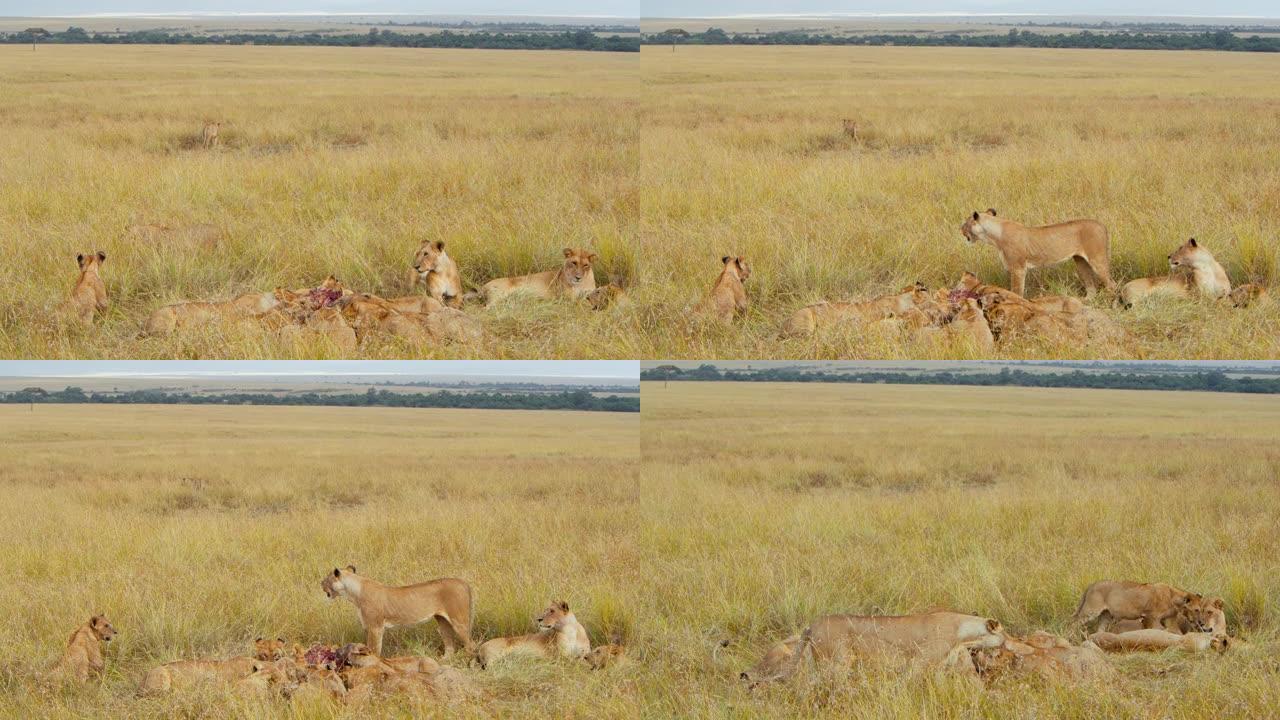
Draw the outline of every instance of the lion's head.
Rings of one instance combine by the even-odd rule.
[[[1224,605],[1222,598],[1206,598],[1196,593],[1190,593],[1183,597],[1179,597],[1175,601],[1178,618],[1188,627],[1200,632],[1212,632],[1218,615],[1223,611]]]
[[[254,656],[257,660],[264,661],[274,661],[284,658],[286,654],[287,645],[283,638],[270,639],[259,637],[254,641]]]
[[[380,659],[365,643],[349,643],[337,651],[337,665],[341,667],[367,667],[379,664]]]
[[[751,269],[744,256],[723,256],[722,263],[733,272],[740,282],[745,282],[751,276]]]
[[[570,614],[568,603],[562,600],[553,603],[535,618],[537,625],[540,630],[546,630],[558,628],[562,626]]]
[[[974,211],[970,217],[962,224],[961,228],[962,234],[968,242],[975,243],[989,239],[989,229],[984,225],[984,221],[995,218],[997,214],[995,208],[989,208],[986,212]]]
[[[77,264],[81,271],[86,271],[95,266],[100,266],[106,261],[106,254],[102,250],[95,253],[83,254],[77,254]]]
[[[437,271],[441,257],[445,257],[445,242],[438,241],[424,241],[414,255],[413,268],[422,278],[426,278],[430,273]]]
[[[565,259],[561,271],[561,276],[568,285],[576,286],[582,282],[585,277],[592,274],[592,264],[597,259],[597,255],[584,249],[564,248],[563,253]]]
[[[799,652],[802,641],[801,636],[795,635],[773,645],[756,665],[740,674],[739,679],[745,683],[749,689],[753,690],[764,684],[773,682],[782,679],[786,676],[788,668],[794,664],[795,653]]]
[[[347,595],[347,588],[344,584],[344,576],[349,575],[353,575],[357,572],[355,566],[349,565],[345,570],[336,568],[322,580],[322,589],[330,599],[335,599]]]
[[[99,614],[92,617],[89,622],[89,626],[95,637],[104,642],[109,642],[116,636],[117,632],[104,615]]]
[[[1194,237],[1189,239],[1175,251],[1168,256],[1168,261],[1171,269],[1175,269],[1186,266],[1192,266],[1197,264],[1197,260],[1205,256],[1208,252],[1198,244]]]

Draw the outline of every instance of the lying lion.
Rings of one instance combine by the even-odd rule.
[[[292,659],[285,658],[285,644],[279,640],[266,640],[259,638],[254,642],[254,656],[240,656],[227,659],[206,659],[171,662],[151,669],[145,674],[139,689],[140,694],[155,694],[211,682],[233,683],[247,678],[253,674],[278,672],[280,667],[266,668],[266,664],[280,661],[293,665]],[[252,684],[261,684],[259,679]]]
[[[944,311],[923,283],[918,282],[893,294],[876,297],[865,301],[845,302],[823,302],[804,307],[792,314],[784,324],[781,331],[784,336],[804,336],[813,334],[818,328],[843,323],[863,324],[895,318],[903,319],[910,327],[919,328],[941,320]]]
[[[946,611],[936,611],[927,613],[901,616],[870,616],[836,615],[819,618],[802,633],[773,646],[759,665],[739,676],[751,686],[784,679],[793,674],[803,658],[843,665],[856,658],[873,659],[906,659],[932,664],[944,663],[960,646],[966,650],[981,647],[996,647],[1003,644],[1005,638],[1001,624],[993,619]]]
[[[751,274],[751,270],[745,258],[740,256],[724,256],[722,260],[722,270],[715,281],[708,295],[697,307],[696,312],[711,317],[720,322],[729,323],[737,316],[747,312],[749,303],[744,284]]]
[[[1227,634],[1227,627],[1224,601],[1220,598],[1204,598],[1198,607],[1179,614],[1172,625],[1165,627],[1167,631],[1185,634],[1202,631],[1225,635]],[[1143,621],[1139,619],[1121,619],[1111,621],[1105,629],[1115,633],[1120,633],[1143,629]],[[1207,630],[1203,627],[1207,621]]]
[[[104,615],[94,615],[87,622],[76,629],[69,638],[68,644],[61,658],[53,667],[53,672],[56,676],[69,678],[81,682],[86,682],[93,676],[100,677],[105,669],[104,645],[110,642],[118,633]]]
[[[1270,301],[1269,290],[1264,286],[1257,283],[1249,283],[1233,288],[1228,297],[1235,308],[1244,308],[1253,305],[1261,305]]]
[[[1085,591],[1073,619],[1077,627],[1085,628],[1097,620],[1099,631],[1108,631],[1110,622],[1118,620],[1139,620],[1144,629],[1160,628],[1175,631],[1183,627],[1200,632],[1213,632],[1217,615],[1222,609],[1221,601],[1208,601],[1201,595],[1189,592],[1164,583],[1145,583],[1103,580],[1092,583]]]
[[[1185,634],[1174,633],[1161,629],[1140,629],[1120,633],[1104,632],[1096,632],[1088,638],[1106,652],[1149,651],[1160,651],[1170,649],[1178,649],[1188,652],[1196,653],[1211,650],[1221,653],[1226,651],[1232,642],[1226,634],[1207,632],[1197,632]]]
[[[1031,673],[1048,680],[1079,680],[1109,676],[1114,670],[1099,647],[1088,640],[1079,646],[1073,646],[1064,639],[1039,630],[1024,637],[1007,636],[1005,642],[999,646],[976,648],[971,651],[973,666],[979,677],[988,682],[995,681],[1006,675]]]
[[[484,284],[479,293],[488,305],[507,297],[518,293],[549,299],[564,297],[576,299],[581,298],[596,288],[593,267],[597,255],[584,249],[576,248],[563,248],[564,261],[559,269],[527,275],[494,279]]]
[[[1195,238],[1191,238],[1167,257],[1171,272],[1168,276],[1142,278],[1130,281],[1123,286],[1120,294],[1123,306],[1130,307],[1140,300],[1155,294],[1165,294],[1187,298],[1198,295],[1214,299],[1226,298],[1231,292],[1231,283],[1225,271],[1208,250],[1199,244]],[[1185,268],[1190,269],[1190,275],[1178,271]]]
[[[538,632],[521,636],[490,639],[482,644],[477,652],[477,660],[481,668],[486,668],[496,660],[514,654],[530,655],[544,658],[565,657],[576,659],[583,659],[591,650],[589,638],[583,626],[579,623],[566,602],[560,601],[551,605],[535,618]]]
[[[69,297],[63,305],[62,311],[65,316],[86,325],[92,323],[96,313],[107,309],[110,305],[106,289],[99,272],[106,258],[105,252],[99,251],[95,253],[77,255],[77,262],[80,272],[75,285]]]

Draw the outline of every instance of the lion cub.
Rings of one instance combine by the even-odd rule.
[[[413,281],[415,285],[420,282],[425,284],[428,296],[449,307],[460,308],[463,303],[462,283],[457,264],[445,253],[445,245],[443,241],[424,241],[415,254],[413,264]]]
[[[62,656],[53,669],[54,673],[63,677],[68,677],[80,682],[86,682],[91,676],[101,676],[105,668],[105,663],[103,655],[104,644],[109,642],[116,636],[116,631],[104,615],[94,615],[87,622],[76,629],[70,637],[67,647]]]
[[[1270,299],[1269,290],[1264,286],[1257,283],[1248,283],[1234,288],[1228,296],[1234,308],[1242,308],[1267,303]]]
[[[563,248],[564,261],[559,269],[521,276],[494,279],[484,284],[480,291],[487,305],[516,293],[525,293],[538,297],[550,299],[562,297],[581,298],[596,288],[593,265],[598,255],[581,248]]]
[[[77,254],[77,261],[80,271],[77,281],[68,299],[64,304],[64,311],[67,316],[89,325],[93,320],[96,312],[109,308],[109,300],[105,286],[100,276],[100,269],[106,258],[105,252],[99,251],[93,254]]]
[[[210,149],[217,147],[220,143],[220,129],[222,124],[221,120],[216,122],[206,122],[203,127],[201,139],[203,147]]]
[[[1192,297],[1193,291],[1211,299],[1219,299],[1231,294],[1231,284],[1226,272],[1209,251],[1198,243],[1195,238],[1191,238],[1167,257],[1172,272],[1166,276],[1135,279],[1125,284],[1121,290],[1121,300],[1126,307],[1130,307],[1138,301],[1154,294],[1169,294],[1182,297]],[[1178,272],[1180,268],[1190,268],[1190,275]]]
[[[749,302],[744,286],[745,281],[749,279],[751,271],[746,259],[740,256],[724,256],[722,260],[723,268],[713,285],[708,297],[700,304],[697,311],[702,314],[710,315],[719,321],[727,323],[732,321],[734,317],[747,311]]]
[[[511,654],[528,654],[546,658],[559,656],[582,660],[590,651],[590,641],[585,629],[577,620],[565,601],[559,601],[546,608],[536,619],[538,632],[521,636],[490,639],[482,644],[477,651],[477,660],[482,668],[486,668],[494,661]]]

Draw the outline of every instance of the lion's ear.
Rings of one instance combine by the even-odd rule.
[[[82,265],[83,264],[84,256],[83,254],[79,254],[76,256],[76,260],[78,265]]]
[[[722,264],[727,264],[734,258],[731,256],[726,256],[722,257]]]
[[[562,600],[557,603],[557,607],[565,612],[569,612],[569,604],[565,601]]]
[[[1186,605],[1189,601],[1189,596],[1180,596],[1176,597],[1174,601],[1175,605],[1182,606]]]
[[[334,577],[340,577],[341,575],[341,570],[337,568],[335,568],[333,572]]]
[[[1217,610],[1224,610],[1224,601],[1220,598],[1216,598],[1210,603],[1210,607]]]
[[[974,211],[972,215],[972,219],[975,221],[979,220],[979,215],[978,211]]]
[[[351,573],[356,573],[357,571],[355,566],[353,565],[348,565],[347,568]]]
[[[995,208],[988,208],[988,211],[987,211],[990,215],[995,216],[997,215],[997,212]]]
[[[986,626],[988,631],[994,633],[1000,630],[1001,626],[998,620],[990,618],[986,620]]]
[[[591,253],[587,256],[587,261],[589,262],[593,262],[599,257],[598,256],[595,252]]]
[[[104,251],[98,251],[97,256],[100,263],[105,262],[106,258],[106,255]]]
[[[285,641],[283,638],[279,637],[277,638],[277,642],[282,643],[282,644],[286,642]]]
[[[566,258],[574,256],[574,250],[571,248],[565,247],[567,248],[563,248],[563,254]]]
[[[1196,240],[1194,237],[1189,239],[1188,244],[1189,246],[1194,247],[1198,247],[1198,245]]]
[[[434,244],[435,249],[438,251],[443,251],[445,247],[445,243],[442,241],[436,241]]]
[[[259,643],[263,642],[263,638],[260,636],[255,639],[256,644],[257,643]]]

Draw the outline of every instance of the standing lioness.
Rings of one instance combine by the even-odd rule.
[[[1025,277],[1028,270],[1056,264],[1072,258],[1089,296],[1093,295],[1100,284],[1113,291],[1116,286],[1109,274],[1109,241],[1107,229],[1096,220],[1075,220],[1041,227],[1029,227],[1013,221],[997,218],[995,209],[989,209],[985,212],[975,212],[961,226],[962,234],[971,243],[985,241],[996,247],[1010,276],[1010,289],[1020,296],[1025,296]]]
[[[470,636],[474,605],[472,589],[467,582],[454,578],[442,578],[407,586],[395,587],[383,584],[358,574],[354,565],[344,569],[336,569],[322,581],[322,588],[329,598],[345,597],[355,605],[362,626],[366,632],[366,645],[381,657],[383,632],[390,627],[414,625],[435,618],[448,657],[459,645],[471,653],[474,647]]]

